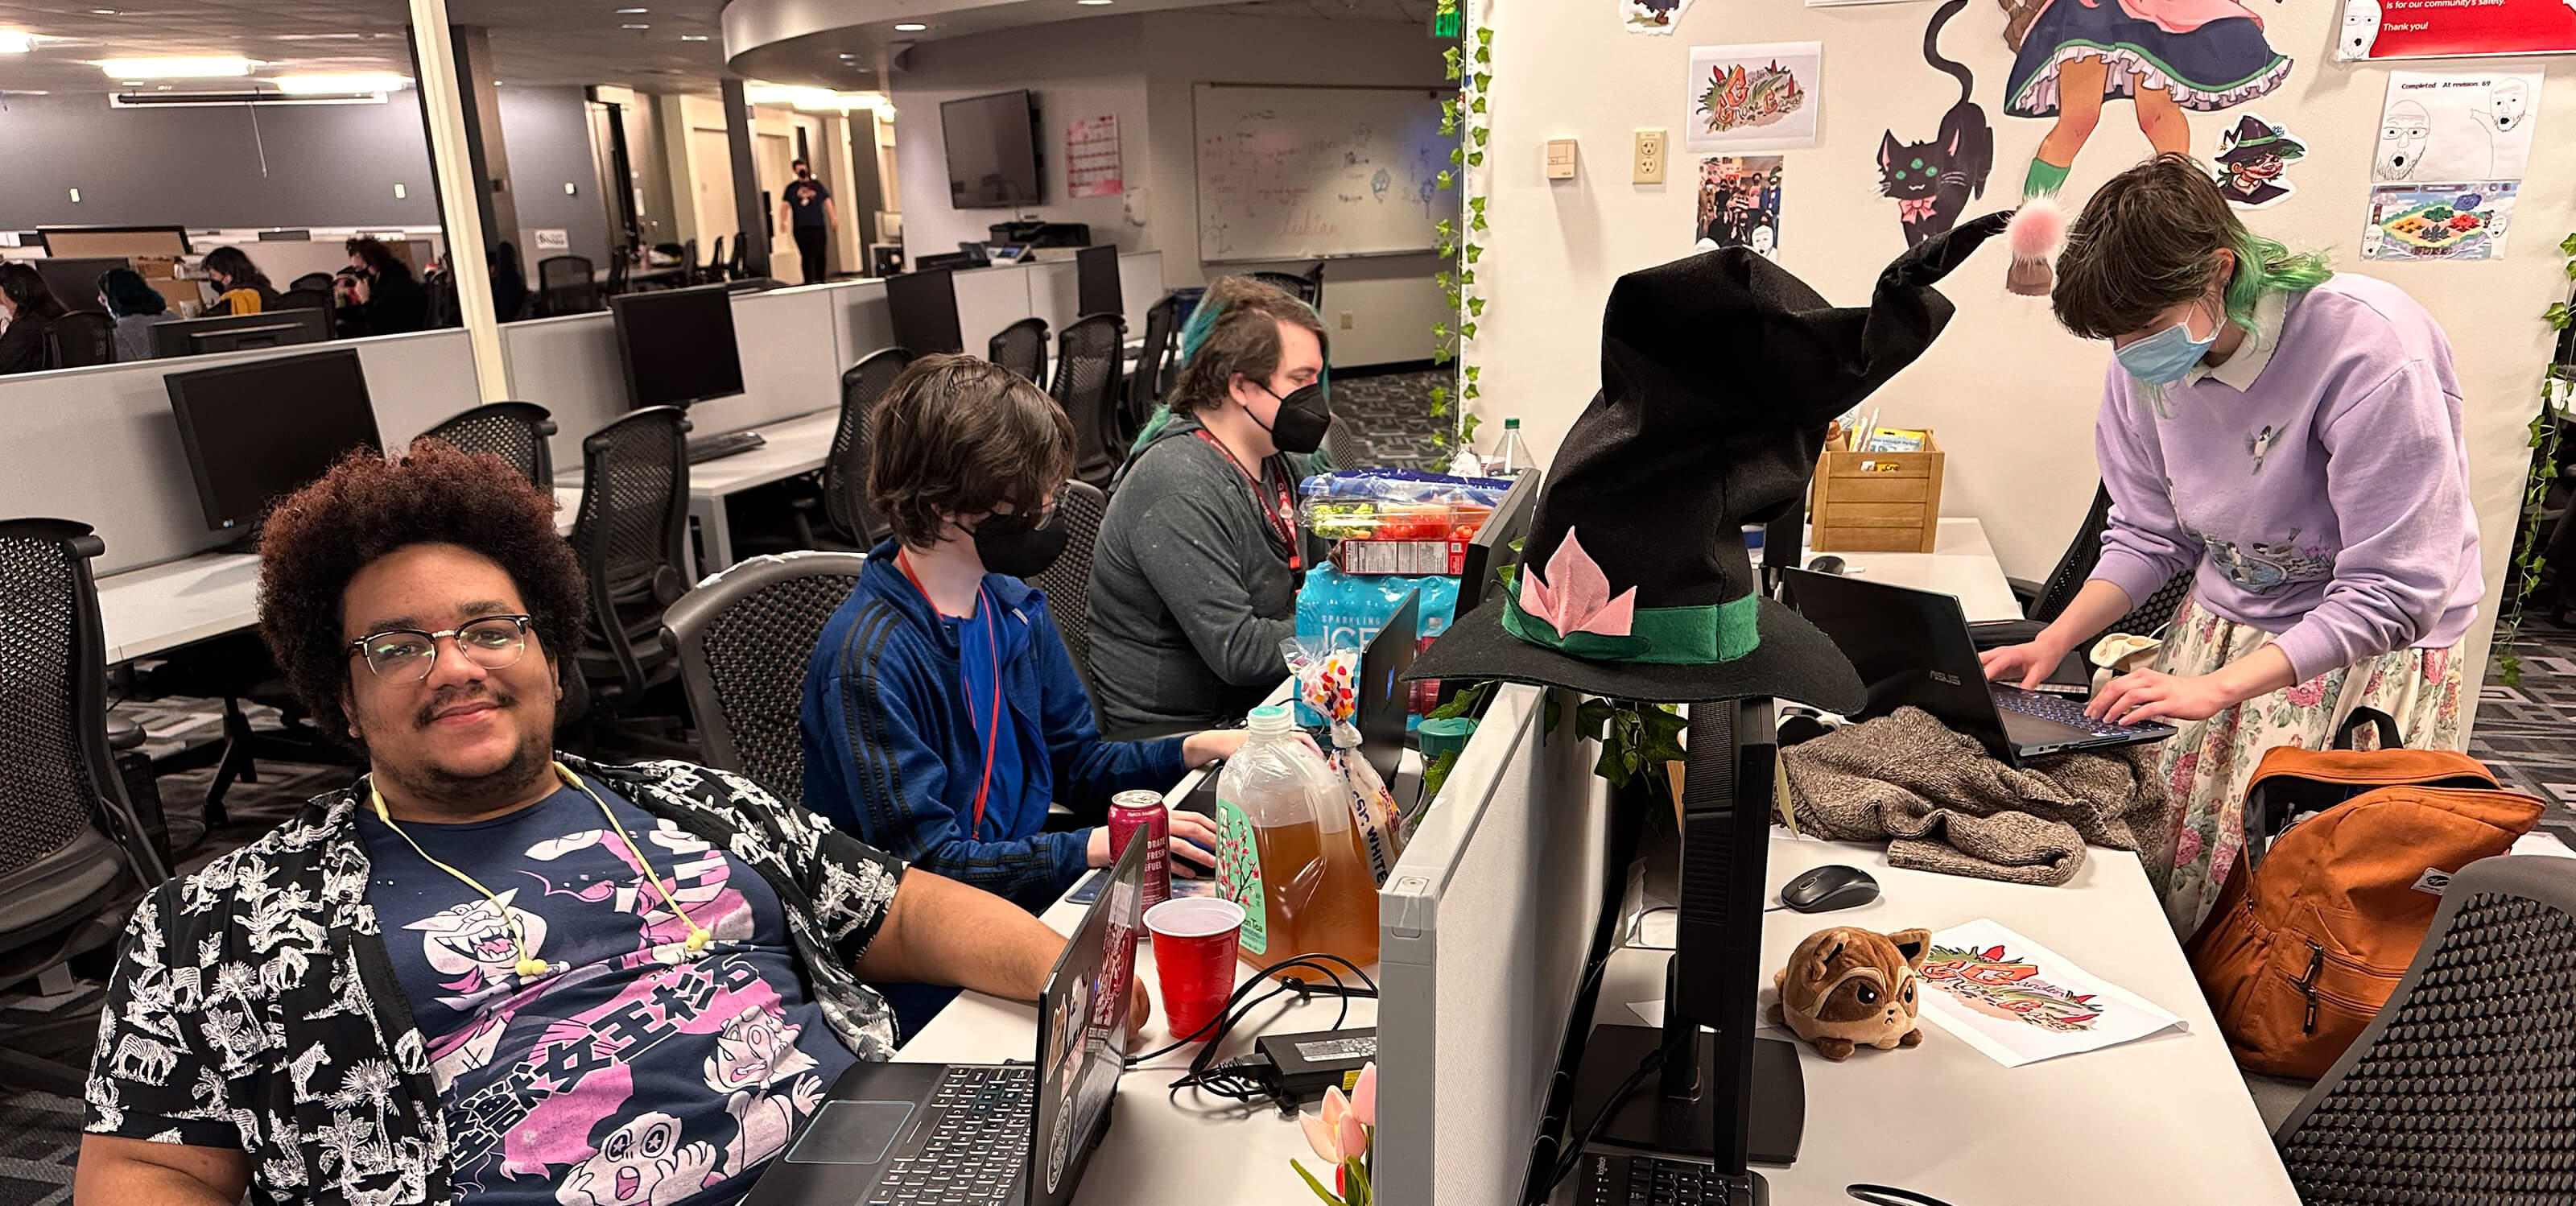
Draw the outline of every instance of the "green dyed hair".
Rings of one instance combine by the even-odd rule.
[[[2214,172],[2187,156],[2168,152],[2112,178],[2087,201],[2058,260],[2052,302],[2057,318],[2070,331],[2085,338],[2108,339],[2142,330],[2171,308],[2220,294],[2225,317],[2252,335],[2257,300],[2269,290],[2306,291],[2334,275],[2324,252],[2295,252],[2279,242],[2255,234],[2240,221],[2217,188]],[[2218,251],[2232,252],[2233,268],[2223,285],[2218,279]]]

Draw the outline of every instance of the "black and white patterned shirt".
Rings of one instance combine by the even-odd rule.
[[[290,822],[186,879],[166,884],[133,916],[104,1013],[88,1091],[90,1133],[244,1151],[250,1160],[252,1200],[387,1206],[450,1202],[451,1140],[426,1052],[367,898],[371,862],[357,825],[363,786],[315,798]],[[777,893],[810,992],[835,1035],[862,1060],[887,1059],[895,1041],[892,1011],[852,970],[890,909],[904,865],[735,775],[677,762],[595,767],[565,756],[564,763],[755,868]]]

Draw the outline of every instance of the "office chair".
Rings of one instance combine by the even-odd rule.
[[[1172,358],[1178,326],[1178,297],[1168,293],[1148,307],[1139,359],[1127,381],[1122,433],[1129,442],[1139,432],[1163,398],[1168,361]]]
[[[749,278],[747,250],[748,238],[738,232],[735,238],[731,257],[726,263],[726,271],[730,279],[740,280]]]
[[[604,296],[613,297],[627,292],[631,267],[629,255],[621,250],[611,257],[606,281],[603,290]]]
[[[581,255],[558,255],[541,260],[538,265],[539,291],[543,315],[552,316],[594,312],[602,308],[592,260]]]
[[[1276,287],[1312,307],[1320,295],[1320,271],[1302,275],[1271,271],[1257,271],[1244,274],[1250,279]]]
[[[586,574],[591,604],[583,645],[574,660],[603,726],[616,725],[616,735],[639,747],[678,751],[667,756],[687,757],[695,748],[658,739],[658,732],[678,725],[637,715],[647,693],[677,678],[677,658],[662,638],[662,611],[688,591],[686,536],[688,488],[686,436],[692,426],[681,408],[660,406],[635,410],[584,439],[584,485],[571,542]]]
[[[1045,381],[1046,353],[1049,328],[1044,318],[1030,317],[1013,322],[994,335],[988,343],[988,360],[1017,374],[1034,383]]]
[[[2576,861],[2544,856],[2503,856],[2478,860],[2451,877],[2426,938],[2386,1005],[2275,1133],[2275,1141],[2299,1198],[2310,1206],[2440,1202],[2446,1206],[2496,1206],[2576,1201]]]
[[[311,309],[323,311],[327,314],[334,309],[334,295],[329,288],[315,289],[297,287],[280,293],[274,308],[278,310],[299,309]]]
[[[1324,280],[1327,262],[1319,260],[1303,277],[1306,284],[1305,301],[1320,314],[1323,308]]]
[[[422,438],[436,439],[462,451],[498,455],[543,492],[554,488],[549,438],[559,430],[546,408],[522,401],[504,401],[479,406],[457,414],[423,433]]]
[[[1125,446],[1119,441],[1122,353],[1125,325],[1121,315],[1095,314],[1076,321],[1059,333],[1056,369],[1050,391],[1074,426],[1078,480],[1106,489],[1124,458]]]
[[[2025,579],[2008,579],[2008,583],[2024,609],[2024,620],[1977,626],[1981,646],[2012,638],[2027,640],[2063,613],[2087,581],[2100,556],[2102,539],[2112,502],[2106,487],[2097,486],[2097,494],[2077,533],[2046,580],[2037,584]],[[2188,570],[2168,580],[2104,631],[2148,635],[2166,626],[2188,594],[2196,573]],[[2086,645],[2101,633],[2086,637]]]
[[[335,279],[332,274],[320,272],[309,272],[295,278],[289,285],[289,291],[302,290],[317,290],[327,294],[332,291]]]
[[[1091,683],[1089,581],[1098,531],[1108,506],[1108,496],[1099,489],[1077,480],[1062,485],[1056,497],[1057,521],[1068,527],[1066,549],[1051,566],[1026,582],[1045,593],[1052,614],[1078,672],[1087,687]]]
[[[801,802],[804,776],[801,724],[802,688],[808,664],[824,625],[852,592],[866,559],[863,553],[804,551],[745,560],[711,577],[665,612],[664,642],[678,651],[681,676],[698,729],[705,765],[743,773],[787,803]]]
[[[825,543],[811,522],[815,507],[820,506],[831,541],[861,552],[892,534],[890,524],[866,502],[867,436],[874,406],[914,357],[907,349],[885,348],[866,356],[841,375],[841,410],[821,478],[820,500],[797,499],[796,521],[800,539],[808,548],[823,547]]]
[[[697,260],[698,241],[691,237],[681,245],[680,264],[683,270],[680,285],[684,287],[705,283],[710,279],[706,267]]]
[[[0,616],[0,713],[10,732],[9,757],[0,760],[0,991],[34,979],[45,993],[70,989],[64,965],[75,957],[111,953],[133,902],[168,876],[168,868],[149,841],[108,746],[104,638],[90,562],[104,546],[88,526],[54,518],[0,521],[0,588],[11,602]],[[88,1014],[11,1033],[0,1045],[0,1084],[79,1098],[87,1071],[40,1059],[29,1051],[72,1043],[96,1032],[96,1017]]]
[[[1334,468],[1340,470],[1375,467],[1376,462],[1373,447],[1361,422],[1349,412],[1337,408],[1332,411],[1332,421],[1326,432],[1325,449]]]
[[[47,368],[66,368],[108,364],[115,361],[115,319],[101,310],[74,310],[58,316],[47,325],[45,334],[46,362]]]

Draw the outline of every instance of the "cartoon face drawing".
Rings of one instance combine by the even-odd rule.
[[[713,1146],[704,1143],[681,1145],[681,1121],[667,1113],[649,1112],[637,1116],[609,1134],[595,1153],[568,1171],[555,1196],[563,1206],[669,1206],[698,1192],[717,1159]]]
[[[2344,60],[2365,59],[2375,42],[2382,23],[2382,12],[2377,0],[2348,0],[2343,16],[2343,25],[2338,44],[2337,57]]]
[[[530,957],[536,957],[546,941],[546,924],[540,916],[511,907],[516,888],[501,892],[491,900],[477,900],[461,904],[405,926],[406,930],[421,931],[424,958],[435,970],[455,977],[479,971],[486,984],[513,974],[519,955],[518,945],[513,940],[513,921]]]
[[[767,1006],[745,1010],[724,1024],[717,1038],[714,1052],[703,1064],[705,1083],[718,1092],[759,1089],[814,1066],[814,1061],[795,1046],[802,1028],[785,1020],[783,1013]]]
[[[2411,179],[2419,164],[2429,138],[2430,115],[2420,103],[2408,99],[2391,106],[2381,132],[2373,172],[2374,179],[2385,181]]]
[[[1768,226],[1756,227],[1751,236],[1751,249],[1767,259],[1774,256],[1776,245],[1776,236],[1772,228]]]
[[[2506,79],[2498,82],[2489,89],[2488,112],[2494,130],[2499,133],[2510,132],[2518,128],[2529,116],[2529,89],[2526,81],[2519,79]]]

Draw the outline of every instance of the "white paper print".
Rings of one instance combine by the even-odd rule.
[[[1618,0],[1623,24],[1630,33],[1670,34],[1690,5],[1693,0]]]
[[[2390,74],[2371,179],[2377,183],[2436,183],[2456,181],[2518,180],[2526,174],[2537,120],[2543,72],[2467,71],[2395,71]]]
[[[2342,27],[2338,38],[2336,57],[2344,61],[2366,60],[2382,26],[2383,14],[2378,0],[2346,0],[2342,18]]]
[[[2374,185],[2371,190],[2362,246],[2363,259],[2388,261],[2437,260],[2486,260],[2502,255],[2519,182],[2489,181],[2425,185]]]
[[[1067,194],[1073,197],[1114,196],[1123,191],[1121,136],[1116,115],[1112,114],[1070,122],[1066,129],[1067,163]]]
[[[2090,976],[2068,960],[1990,919],[1979,919],[1936,934],[1925,965],[1922,1016],[2007,1067],[2095,1050],[2186,1027],[2184,1020],[2123,989]]]
[[[1694,154],[1816,146],[1821,109],[1821,42],[1692,47],[1686,102],[1685,150]]]

